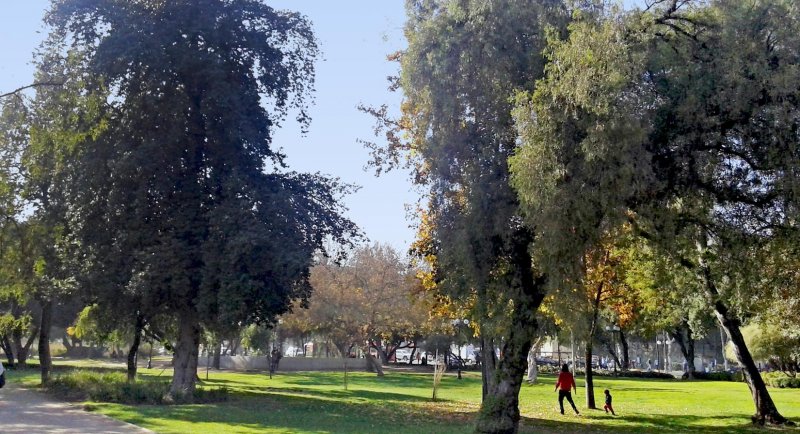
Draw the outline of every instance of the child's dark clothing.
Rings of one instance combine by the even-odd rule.
[[[610,393],[606,393],[605,396],[605,402],[604,409],[608,414],[609,410],[613,416],[615,413],[612,406],[612,397]]]

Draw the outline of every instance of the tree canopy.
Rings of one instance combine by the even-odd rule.
[[[633,223],[638,232],[698,278],[706,298],[737,349],[757,406],[756,419],[780,423],[785,420],[775,409],[738,329],[742,321],[741,294],[747,294],[745,275],[760,272],[747,266],[746,253],[768,239],[796,236],[798,80],[797,20],[782,21],[797,12],[794,2],[770,1],[747,3],[720,0],[712,3],[661,1],[648,11],[595,19],[589,16],[572,23],[567,40],[550,36],[548,74],[533,93],[519,96],[515,117],[524,144],[511,161],[514,180],[532,225],[547,225],[539,256],[553,263],[549,268],[570,276],[586,248],[596,243],[605,231],[625,223]]]
[[[151,1],[56,0],[45,21],[53,28],[42,55],[57,59],[82,80],[82,95],[98,95],[99,107],[95,133],[81,136],[75,142],[74,177],[69,180],[66,213],[71,224],[69,235],[84,278],[99,306],[123,299],[131,301],[127,309],[150,317],[167,313],[177,320],[175,368],[171,392],[176,397],[193,391],[201,326],[212,329],[240,323],[268,322],[289,309],[292,299],[309,297],[308,270],[327,237],[343,244],[358,233],[353,223],[342,217],[338,197],[350,187],[321,175],[289,172],[283,155],[271,146],[272,135],[291,109],[297,109],[300,124],[309,125],[305,112],[313,86],[313,63],[319,52],[309,23],[299,14],[277,10],[253,0]]]

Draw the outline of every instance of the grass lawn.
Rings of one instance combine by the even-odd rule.
[[[449,374],[443,380],[438,402],[430,401],[432,375],[389,370],[384,378],[364,373],[350,373],[348,390],[343,389],[343,374],[326,372],[280,373],[271,380],[262,373],[211,372],[206,387],[228,387],[231,398],[228,402],[212,404],[172,406],[132,406],[104,403],[87,403],[87,408],[162,433],[355,433],[378,432],[405,433],[471,433],[473,417],[479,406],[481,389],[480,378],[476,373],[467,373],[462,381]],[[596,378],[596,403],[602,408],[604,388],[612,390],[617,417],[613,417],[600,410],[586,410],[581,378],[576,402],[582,415],[559,415],[553,376],[543,376],[539,385],[523,386],[520,397],[523,420],[520,430],[525,433],[664,433],[745,433],[766,431],[752,426],[748,420],[754,409],[745,383]],[[781,413],[800,423],[800,389],[769,389]],[[12,374],[13,381],[32,386],[38,382],[38,371],[30,370]],[[769,429],[774,432],[799,433],[800,428]],[[155,376],[163,371],[140,369],[142,375]],[[161,377],[171,375],[168,369]]]

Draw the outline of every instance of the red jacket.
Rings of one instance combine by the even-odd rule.
[[[564,391],[568,391],[575,387],[575,383],[573,375],[569,372],[561,372],[559,375],[558,380],[556,384],[556,388]]]

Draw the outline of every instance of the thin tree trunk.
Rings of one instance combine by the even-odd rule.
[[[73,351],[73,346],[66,331],[64,331],[62,335],[62,343],[64,346],[68,355]]]
[[[50,330],[52,322],[52,301],[48,300],[42,302],[42,308],[41,321],[39,329],[38,352],[40,364],[41,376],[41,383],[45,384],[49,382],[50,378],[52,363],[50,349]]]
[[[536,360],[536,356],[543,340],[541,336],[539,336],[531,347],[528,353],[528,363],[527,382],[530,384],[536,384],[538,380],[538,366]]]
[[[613,342],[605,340],[603,340],[603,343],[611,356],[613,360],[614,364],[614,370],[618,367],[622,368],[622,362],[621,362],[619,357],[616,353],[616,348],[614,348]]]
[[[793,424],[780,414],[770,395],[747,346],[740,329],[741,325],[739,319],[735,317],[721,299],[708,266],[702,264],[702,269],[707,293],[713,304],[716,317],[731,341],[738,363],[742,368],[756,408],[756,413],[751,417],[754,423],[763,424],[767,422],[771,424]]]
[[[13,347],[10,341],[6,335],[3,335],[0,339],[0,344],[5,354],[8,361],[7,367],[15,367],[15,360],[14,356]]]
[[[694,361],[695,357],[695,341],[691,331],[691,329],[687,329],[687,349],[688,361],[687,359],[689,374],[689,376],[691,379],[696,371],[696,369]]]
[[[128,382],[133,382],[136,380],[137,370],[137,356],[141,340],[142,331],[144,326],[144,321],[142,315],[137,315],[135,326],[134,338],[127,356],[127,378]]]
[[[556,334],[555,339],[555,343],[557,354],[558,367],[562,365],[562,360],[560,348],[560,344],[558,336],[558,334]]]
[[[178,320],[178,338],[173,359],[173,364],[174,372],[168,395],[171,400],[191,401],[195,390],[197,377],[198,357],[201,330],[194,313],[190,312],[180,312]]]
[[[212,368],[219,370],[220,368],[221,360],[222,344],[220,340],[217,340],[215,343],[213,351],[214,351],[213,356],[212,364]]]
[[[624,372],[630,368],[629,347],[628,343],[625,337],[625,334],[621,328],[619,331],[620,342],[622,347],[622,357],[621,368]]]
[[[592,307],[592,317],[588,337],[586,342],[585,355],[586,405],[588,409],[596,409],[596,405],[594,396],[592,363],[593,347],[593,343],[596,332],[599,314],[599,310],[604,286],[604,282],[600,282],[597,287]]]

